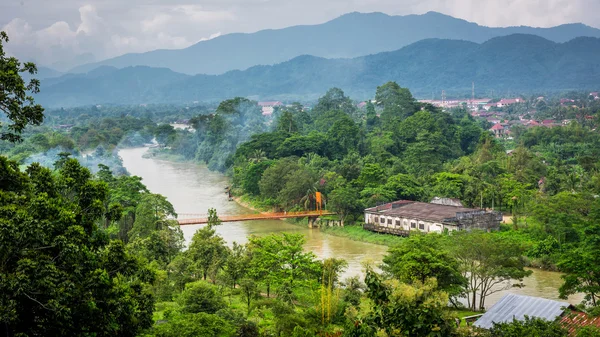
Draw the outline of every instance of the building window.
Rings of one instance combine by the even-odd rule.
[[[374,217],[374,222],[377,223],[379,222],[379,217]]]
[[[385,218],[381,217],[383,218],[380,218],[380,223],[385,224]]]
[[[388,219],[388,225],[391,225],[392,223],[392,219]]]
[[[416,228],[416,223],[412,222],[411,223],[411,228],[414,228],[412,229]]]
[[[420,230],[424,230],[425,229],[425,225],[421,223],[420,225],[419,223],[419,228]]]
[[[401,221],[400,220],[396,220],[395,222],[395,226],[401,226]]]

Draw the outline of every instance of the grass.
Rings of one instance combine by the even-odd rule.
[[[451,312],[453,316],[459,318],[460,320],[460,326],[463,327],[467,327],[466,322],[463,318],[475,315],[482,314],[482,312],[478,312],[472,311],[466,309],[462,309],[460,310],[452,310]]]
[[[328,234],[347,238],[352,240],[370,243],[388,246],[396,246],[402,243],[406,239],[402,237],[389,234],[377,233],[366,230],[359,225],[350,225],[352,226],[338,227],[322,227],[321,229],[323,232]]]
[[[147,158],[151,158],[168,161],[175,162],[185,162],[190,160],[186,160],[183,156],[164,149],[149,149],[151,150],[142,157]]]

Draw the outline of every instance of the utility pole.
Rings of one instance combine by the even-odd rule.
[[[475,107],[474,98],[475,100],[474,95],[475,97],[474,91],[475,89],[474,82],[472,82],[472,93],[471,108],[474,109]]]
[[[442,106],[445,106],[446,101],[446,97],[445,90],[442,90]]]

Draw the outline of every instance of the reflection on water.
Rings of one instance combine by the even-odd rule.
[[[148,148],[123,149],[119,153],[123,160],[124,167],[133,175],[140,176],[150,191],[166,196],[174,206],[177,213],[206,214],[209,208],[215,208],[219,214],[235,215],[247,213],[251,211],[233,202],[228,201],[225,188],[228,184],[227,178],[219,173],[209,171],[206,167],[189,163],[176,163],[152,159],[141,158]],[[225,223],[217,228],[217,232],[230,244],[234,242],[245,243],[249,235],[264,235],[281,232],[291,232],[304,234],[307,241],[304,249],[312,252],[321,259],[332,257],[345,259],[349,265],[343,277],[362,275],[362,262],[367,261],[379,264],[388,247],[353,241],[348,239],[323,234],[319,230],[296,226],[277,220],[261,220],[230,223]],[[558,299],[558,289],[562,283],[559,273],[533,270],[533,275],[524,280],[525,287],[501,291],[490,296],[486,302],[486,307],[493,305],[507,292],[553,299]],[[183,226],[182,230],[188,243],[199,226]],[[569,303],[576,304],[582,300],[581,295],[569,298]]]

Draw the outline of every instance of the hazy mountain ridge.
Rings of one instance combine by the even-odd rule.
[[[215,101],[236,96],[244,96],[259,99],[279,99],[316,98],[332,87],[340,87],[354,98],[361,99],[372,97],[377,86],[391,80],[409,88],[418,96],[427,97],[445,90],[450,94],[465,94],[471,92],[471,83],[475,82],[478,92],[487,94],[490,90],[520,92],[538,92],[546,90],[594,89],[600,88],[600,38],[579,38],[560,44],[532,35],[515,34],[510,36],[494,38],[481,44],[465,41],[434,39],[420,41],[396,51],[349,59],[328,59],[305,55],[271,66],[255,66],[243,71],[231,71],[222,75],[201,75],[191,76],[174,72],[166,68],[130,67],[122,69],[102,68],[85,75],[66,75],[60,78],[42,81],[42,92],[37,98],[40,102],[53,106],[116,103],[124,104],[205,101]]]
[[[435,12],[430,12],[422,15],[392,16],[381,13],[350,13],[325,23],[317,25],[296,26],[274,30],[264,30],[253,33],[236,33],[224,35],[211,40],[200,42],[184,49],[176,50],[157,50],[144,53],[127,54],[100,62],[88,64],[74,68],[72,72],[87,72],[101,65],[107,65],[119,68],[140,65],[169,68],[174,71],[189,74],[219,74],[236,69],[245,69],[259,64],[270,65],[286,61],[305,54],[328,58],[350,58],[396,50],[424,39],[434,38],[464,40],[481,43],[497,36],[503,36],[517,33],[537,35],[554,42],[565,42],[580,36],[600,37],[600,30],[581,24],[568,24],[550,28],[517,27],[497,28],[487,27]]]

